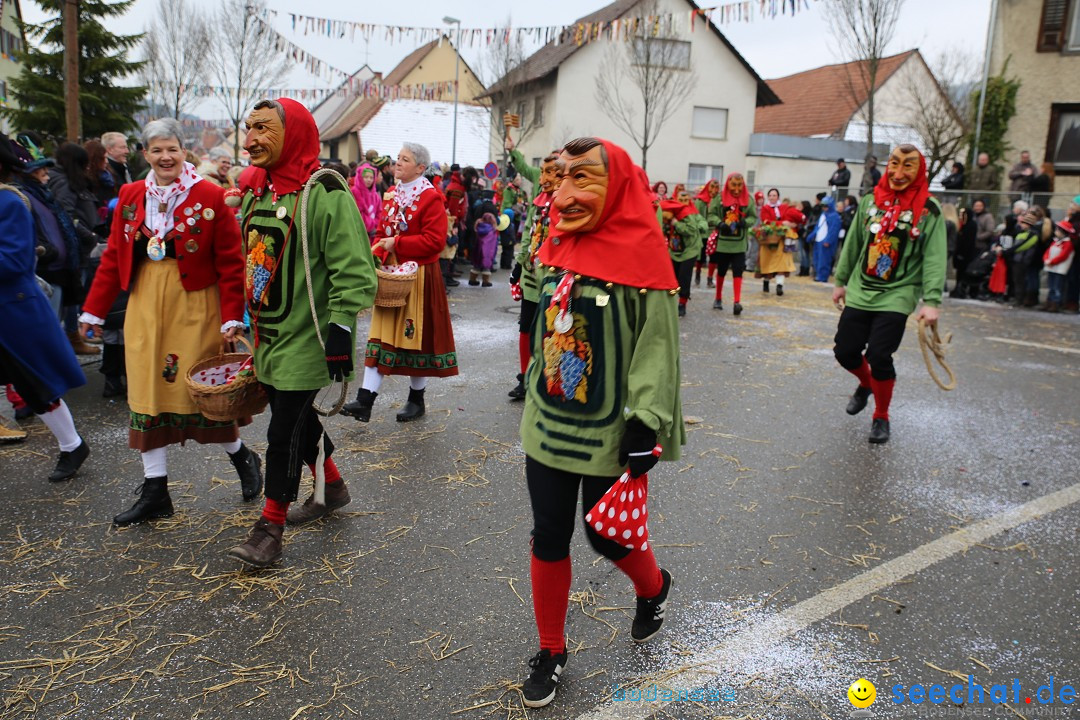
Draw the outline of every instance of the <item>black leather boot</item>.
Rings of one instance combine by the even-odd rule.
[[[401,411],[397,414],[396,418],[398,422],[408,422],[422,417],[425,413],[424,395],[425,391],[410,389],[407,402]]]
[[[263,477],[261,471],[261,459],[245,445],[241,445],[240,449],[235,453],[228,453],[241,481],[242,494],[245,501],[250,501],[258,497],[262,490],[263,484]]]
[[[347,403],[342,407],[341,414],[353,417],[359,421],[364,422],[369,422],[373,405],[378,395],[379,394],[362,388],[358,391],[356,401]]]
[[[508,396],[513,400],[523,400],[527,394],[523,382],[523,374],[519,373],[517,376],[517,385],[512,390],[508,392]]]
[[[113,522],[120,527],[143,522],[147,520],[170,517],[175,513],[167,488],[167,477],[156,478],[145,478],[143,484],[138,492],[140,496],[131,509],[114,517]]]
[[[87,458],[90,453],[89,448],[86,442],[80,438],[82,443],[74,450],[70,451],[61,451],[56,466],[47,479],[51,482],[61,482],[73,478]]]
[[[872,421],[872,426],[868,441],[872,444],[883,444],[888,442],[890,438],[890,428],[888,419],[874,418]]]
[[[869,397],[872,393],[871,388],[859,386],[854,393],[849,399],[846,409],[847,414],[851,415],[855,415],[859,413],[867,406]]]

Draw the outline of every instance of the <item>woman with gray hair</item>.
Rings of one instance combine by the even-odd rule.
[[[221,146],[216,146],[208,152],[209,162],[200,168],[200,172],[204,178],[225,189],[236,187],[234,180],[229,174],[233,166],[233,154]]]
[[[202,179],[191,164],[186,162],[182,127],[174,118],[151,121],[143,131],[144,155],[151,169],[146,179],[121,187],[106,249],[79,318],[83,335],[93,326],[99,332],[116,297],[123,289],[130,293],[124,326],[130,416],[129,447],[140,451],[145,478],[133,508],[114,517],[114,524],[127,525],[174,514],[167,486],[166,446],[191,440],[222,445],[238,472],[245,501],[257,497],[262,488],[261,461],[239,440],[237,422],[212,421],[201,414],[187,392],[185,379],[190,366],[221,351],[222,343],[233,340],[243,326],[243,260],[240,250],[240,232],[232,211],[225,206],[223,189]]]
[[[410,378],[409,400],[395,418],[400,422],[412,421],[426,414],[424,395],[428,378],[458,375],[455,346],[445,287],[439,265],[439,256],[445,246],[449,220],[443,195],[423,176],[430,163],[430,153],[423,145],[404,143],[394,168],[397,185],[389,191],[379,226],[371,238],[373,254],[385,265],[413,261],[419,266],[416,280],[404,307],[374,307],[367,347],[363,382],[355,401],[345,405],[341,412],[367,423],[384,375],[404,375]]]

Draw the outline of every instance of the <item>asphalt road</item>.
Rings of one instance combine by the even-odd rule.
[[[634,598],[629,581],[575,535],[573,595],[567,627],[571,656],[555,703],[525,714],[516,688],[536,647],[528,572],[530,516],[517,429],[522,407],[506,399],[516,371],[516,309],[504,287],[454,289],[451,300],[462,375],[429,384],[427,417],[407,426],[393,420],[408,390],[402,378],[387,380],[368,426],[342,416],[328,421],[354,502],[334,517],[287,535],[284,562],[268,572],[245,571],[225,555],[257,517],[258,503],[242,503],[237,479],[223,451],[208,445],[169,449],[170,478],[177,515],[166,521],[117,531],[109,519],[133,502],[142,467],[126,443],[126,405],[100,399],[102,377],[88,364],[89,385],[67,398],[93,453],[77,479],[57,487],[44,481],[56,455],[51,435],[35,420],[25,444],[0,446],[0,474],[6,491],[0,521],[0,719],[345,718],[848,718],[847,686],[862,676],[878,687],[872,717],[1075,717],[1063,685],[1080,689],[1080,580],[1080,318],[947,300],[941,325],[955,334],[949,355],[960,387],[943,393],[928,379],[912,324],[900,352],[889,445],[868,445],[869,411],[853,419],[843,412],[854,382],[830,357],[837,316],[825,287],[794,278],[782,299],[747,281],[743,316],[714,311],[703,287],[682,323],[682,388],[690,438],[681,461],[664,464],[651,475],[650,528],[658,558],[676,579],[663,634],[643,648],[628,639]],[[969,701],[966,685],[953,701],[895,704],[895,688],[968,683],[1007,685],[1008,708]],[[265,449],[265,415],[242,433],[255,450]],[[1041,705],[1035,692],[1053,676],[1055,704]],[[666,692],[671,702],[631,700],[638,693]]]

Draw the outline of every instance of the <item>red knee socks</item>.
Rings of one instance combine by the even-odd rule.
[[[722,296],[723,286],[725,281],[726,275],[724,276],[717,276],[715,283],[715,296],[716,300],[721,300]]]
[[[880,419],[889,420],[888,411],[893,393],[895,383],[895,379],[885,380],[880,380],[870,377],[870,384],[875,402],[875,407],[873,415],[873,419]]]
[[[340,472],[332,458],[327,458],[324,463],[324,470],[325,480],[327,484],[339,482],[343,479]],[[314,464],[308,464],[308,467],[314,477],[316,473],[316,468]]]
[[[710,262],[708,265],[708,277],[711,278],[716,274],[717,264]]]
[[[523,332],[519,334],[519,359],[521,372],[525,374],[531,355],[530,334]]]
[[[859,381],[860,387],[865,388],[871,388],[872,386],[870,367],[865,357],[863,357],[861,366],[854,370],[849,370],[852,374],[856,376]]]
[[[277,525],[284,525],[286,521],[286,515],[290,503],[278,501],[270,498],[266,498],[264,508],[262,512],[262,518]]]
[[[634,550],[624,558],[613,563],[632,580],[636,596],[644,598],[654,598],[661,592],[663,585],[663,578],[651,547],[644,551]]]
[[[530,573],[535,615],[540,641],[540,648],[549,650],[553,655],[565,652],[565,624],[568,605],[568,596],[571,584],[571,561],[569,556],[554,562],[543,561],[532,554],[531,558]]]
[[[688,301],[688,298],[679,297],[679,303],[682,307],[683,306],[687,305]]]
[[[740,275],[737,277],[733,277],[733,295],[735,303],[741,303],[741,294],[743,279]]]

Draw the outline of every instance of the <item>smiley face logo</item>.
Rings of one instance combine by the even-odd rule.
[[[848,698],[853,706],[860,709],[864,709],[870,706],[876,700],[876,689],[874,685],[866,679],[860,678],[851,684],[848,689]]]

